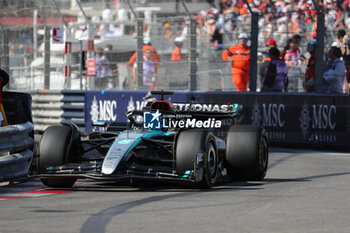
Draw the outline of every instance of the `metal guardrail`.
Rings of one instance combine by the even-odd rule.
[[[31,122],[27,122],[22,124],[5,126],[0,128],[0,181],[9,180],[14,179],[19,177],[23,177],[27,175],[29,163],[33,155],[34,141],[32,132],[34,127]]]
[[[84,91],[76,90],[52,90],[40,91],[29,91],[32,97],[32,114],[35,132],[43,132],[48,126],[54,125],[61,124],[68,121],[75,123],[79,127],[81,132],[85,132],[84,100]]]

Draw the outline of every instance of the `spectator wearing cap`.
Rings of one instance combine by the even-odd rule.
[[[232,61],[232,78],[233,84],[237,87],[237,91],[241,92],[243,91],[247,91],[247,86],[249,81],[250,59],[250,48],[247,44],[248,40],[248,35],[245,33],[241,33],[238,38],[240,39],[240,44],[231,47],[223,51],[222,55],[222,59],[227,62],[229,57],[231,57]]]
[[[274,47],[277,47],[277,44],[275,40],[271,38],[265,42],[266,52],[263,56],[262,59],[262,61],[259,66],[259,72],[261,79],[262,80],[263,80],[265,75],[265,71],[269,64],[271,60],[270,56],[269,55],[269,50]]]
[[[175,47],[172,53],[171,57],[171,61],[173,62],[177,61],[181,61],[182,59],[181,50],[183,43],[183,38],[179,37],[176,37],[174,43],[175,41]]]
[[[272,47],[277,47],[277,44],[275,40],[271,38],[272,39],[268,39],[265,44],[266,50],[267,54]],[[271,60],[270,56],[264,56],[263,59],[265,61],[271,61]]]
[[[329,49],[329,51],[327,55],[328,59],[326,65],[323,76],[323,92],[328,94],[329,93],[343,93],[343,86],[345,81],[346,73],[344,61],[340,59],[342,55],[341,49],[339,47],[333,46]]]
[[[288,83],[287,67],[284,61],[280,59],[280,51],[275,47],[271,47],[268,53],[271,59],[271,61],[265,71],[263,82],[262,86],[261,91],[265,91],[280,92],[287,91]]]

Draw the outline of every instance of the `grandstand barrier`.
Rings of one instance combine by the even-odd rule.
[[[9,125],[7,126],[0,127],[0,181],[6,181],[26,176],[29,168],[30,161],[33,157],[34,145],[33,123],[31,122],[30,105],[30,95],[22,93],[10,92],[3,92],[2,101],[5,109]]]

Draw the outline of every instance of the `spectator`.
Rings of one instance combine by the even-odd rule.
[[[289,49],[287,49],[285,54],[284,59],[288,67],[288,78],[290,86],[289,91],[296,91],[298,90],[298,86],[299,78],[301,73],[300,68],[298,64],[301,54],[300,50],[297,46],[297,41],[295,38],[290,41],[289,45]]]
[[[110,74],[110,70],[109,66],[110,66],[108,59],[104,55],[103,48],[97,48],[96,52],[95,61],[95,65],[96,79],[95,84],[96,88],[101,89],[105,89],[108,82],[108,79]]]
[[[277,35],[278,40],[278,44],[281,45],[286,43],[288,39],[287,26],[287,22],[288,20],[286,16],[280,18],[276,21],[277,25],[277,32],[276,30],[275,35]],[[281,51],[281,55],[283,59],[285,52]]]
[[[232,1],[230,0],[221,0],[221,2],[219,4],[219,8],[221,13],[224,13],[225,10],[229,9],[232,4]]]
[[[348,38],[346,34],[346,31],[343,29],[339,29],[337,32],[337,39],[333,42],[332,46],[335,46],[340,48],[342,53],[344,54],[346,51],[346,43]]]
[[[155,87],[156,80],[155,63],[151,60],[153,51],[154,50],[148,49],[145,51],[145,55],[143,57],[143,86],[149,89],[153,90]],[[135,63],[133,69],[133,82],[135,86],[136,84],[137,79],[136,78],[137,74],[136,69],[137,71],[137,63]]]
[[[290,50],[291,44],[293,41],[293,39],[292,38],[288,38],[286,42],[286,44],[282,51],[281,50],[280,54],[283,60],[285,57],[286,51],[289,50]]]
[[[323,78],[323,92],[328,94],[329,93],[343,93],[343,87],[345,79],[346,74],[344,62],[340,59],[342,56],[341,49],[337,47],[333,46],[329,49],[328,55],[327,53],[328,60],[326,64],[326,67],[324,71]]]
[[[164,40],[167,41],[172,40],[173,38],[173,34],[172,30],[171,25],[169,22],[165,22],[164,25],[164,29],[165,31],[164,36]]]
[[[260,91],[269,91],[278,92],[287,91],[288,81],[287,71],[287,67],[284,61],[280,59],[280,52],[276,47],[272,47],[269,51],[269,55],[271,59],[270,63],[266,69],[262,87]]]
[[[250,48],[247,44],[248,40],[248,35],[245,33],[241,33],[238,38],[240,39],[240,44],[233,46],[228,49],[224,50],[222,54],[222,59],[227,62],[229,57],[231,57],[232,61],[232,78],[233,84],[237,87],[237,91],[241,92],[243,91],[247,91],[247,86],[249,81],[250,61]]]
[[[2,94],[3,88],[9,81],[9,77],[8,73],[0,68],[0,126],[6,126],[8,125],[6,116],[2,103]]]
[[[262,80],[264,80],[265,75],[265,71],[269,64],[271,60],[270,56],[269,55],[269,50],[274,47],[277,47],[276,41],[275,40],[271,38],[272,39],[268,39],[265,44],[266,51],[266,55],[263,55],[262,62],[260,64],[259,71],[261,79]]]
[[[303,86],[307,92],[314,92],[315,82],[315,73],[316,55],[316,40],[312,39],[307,45],[307,52],[309,52],[311,56],[310,57],[308,61],[305,73],[305,80],[303,84]]]
[[[302,37],[298,34],[297,34],[292,37],[292,38],[295,44],[295,47],[300,51],[300,44]],[[300,52],[300,56],[299,59],[304,62],[306,62],[307,59],[306,58],[303,54],[303,53]]]
[[[266,49],[266,53],[269,55],[269,50],[274,47],[277,47],[277,44],[275,40],[271,38],[272,39],[268,39],[265,44]],[[264,58],[263,56],[263,60],[267,61],[271,61],[271,60],[270,56],[265,56]]]
[[[171,57],[171,61],[181,61],[182,59],[181,53],[181,49],[183,44],[183,39],[181,37],[177,37],[176,39],[175,37],[175,47],[172,53]]]
[[[301,58],[302,54],[299,47],[300,42],[301,38],[299,35],[294,35],[290,41],[289,42],[288,48],[285,53],[285,56],[286,64],[293,65],[297,65],[300,58]]]
[[[339,29],[337,32],[337,39],[332,43],[332,47],[333,46],[341,48],[346,47],[343,45],[347,42],[342,40],[344,39],[344,38],[346,34],[346,31],[343,29]]]
[[[104,49],[104,57],[108,60],[109,68],[109,79],[107,85],[108,88],[110,89],[114,88],[118,86],[118,64],[112,62],[113,60],[113,55],[112,53],[113,47],[111,44],[107,44],[105,48]]]
[[[155,48],[151,44],[151,39],[149,38],[144,38],[143,41],[143,56],[145,56],[145,51],[148,50],[152,50],[152,55],[151,59],[154,63],[155,65],[155,71],[157,74],[157,67],[160,62],[160,58]],[[135,62],[137,57],[137,53],[135,52],[129,60],[127,64],[127,65],[132,66]]]
[[[211,43],[213,48],[218,49],[222,49],[223,38],[222,34],[222,30],[217,26],[217,23],[214,18],[213,20],[212,18],[207,21],[207,28],[206,26],[207,33],[209,40]]]
[[[346,81],[344,85],[344,92],[345,92],[349,89],[350,77],[350,38],[349,38],[346,43],[345,53],[343,55],[343,60],[345,64],[346,70]]]

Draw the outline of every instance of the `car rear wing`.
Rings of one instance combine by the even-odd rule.
[[[143,115],[143,112],[148,111],[154,111],[159,110],[160,113],[168,115],[176,115],[177,118],[181,118],[181,116],[187,117],[190,115],[194,117],[202,119],[209,118],[223,119],[232,118],[239,118],[243,109],[243,105],[237,104],[202,104],[176,103],[172,103],[174,109],[170,111],[163,109],[144,107],[143,110],[132,110],[127,113],[128,118],[133,115]]]
[[[194,116],[203,117],[207,116],[208,117],[232,118],[238,118],[241,114],[243,107],[242,105],[238,104],[208,104],[188,103],[173,103],[175,110],[175,112],[183,114],[190,114]]]

